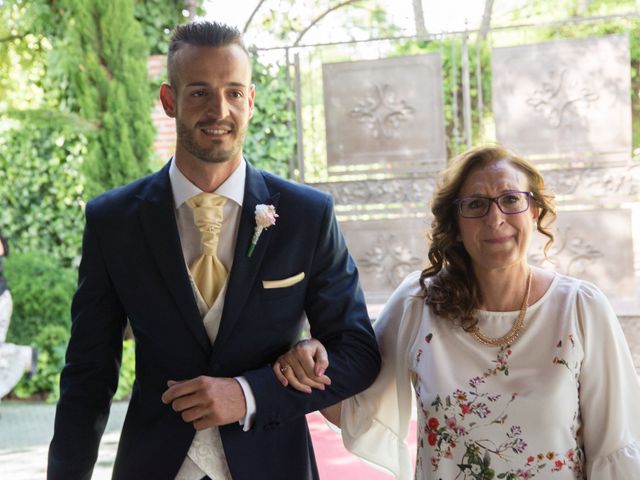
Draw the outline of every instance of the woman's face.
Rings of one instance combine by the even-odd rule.
[[[458,223],[461,240],[472,261],[474,270],[487,270],[502,269],[520,264],[526,264],[527,253],[538,212],[531,198],[529,210],[516,214],[505,214],[498,207],[495,202],[491,202],[488,214],[479,218],[463,218],[458,212]],[[526,176],[523,172],[506,160],[500,160],[472,169],[460,190],[458,197],[470,196],[474,195],[493,198],[510,191],[529,191],[530,187]]]

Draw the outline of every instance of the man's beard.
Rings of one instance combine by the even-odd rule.
[[[246,128],[241,130],[237,130],[233,128],[230,135],[236,135],[230,148],[225,150],[213,143],[207,148],[202,147],[196,140],[197,130],[208,127],[205,125],[197,125],[195,129],[191,129],[181,122],[176,122],[177,134],[177,142],[191,154],[203,162],[212,163],[223,163],[234,157],[241,151],[246,135]]]

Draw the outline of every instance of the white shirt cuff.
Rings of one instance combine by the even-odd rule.
[[[238,382],[242,388],[245,399],[246,405],[246,416],[242,419],[239,420],[239,424],[243,427],[243,431],[247,432],[251,429],[254,419],[256,412],[256,405],[254,396],[251,388],[245,377],[241,376],[237,377],[234,377]]]

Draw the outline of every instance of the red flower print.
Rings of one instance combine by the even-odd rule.
[[[468,414],[470,412],[470,408],[469,404],[462,404],[460,407],[463,414]]]
[[[435,446],[437,440],[437,436],[435,432],[431,431],[433,432],[429,432],[428,437],[428,442],[431,446]]]
[[[531,463],[534,462],[535,458],[533,456],[529,456],[527,459],[527,463]]]
[[[558,459],[555,463],[555,466],[557,470],[559,470],[563,467],[564,463],[563,461],[559,460]]]
[[[435,417],[431,417],[428,421],[428,428],[432,430],[434,430],[438,428],[439,426],[439,422]]]

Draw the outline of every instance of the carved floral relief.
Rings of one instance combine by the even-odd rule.
[[[356,103],[356,105],[350,110],[350,115],[366,126],[371,135],[374,139],[395,138],[399,136],[401,123],[407,122],[413,118],[416,110],[412,107],[408,105],[406,101],[398,98],[394,88],[387,84],[374,84],[368,93]]]

